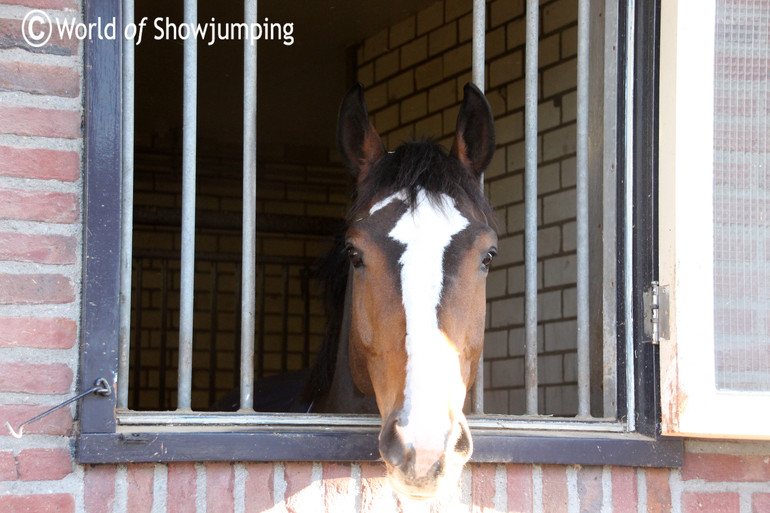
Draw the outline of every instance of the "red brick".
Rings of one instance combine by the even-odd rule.
[[[28,107],[8,106],[0,105],[0,134],[9,134],[23,136],[32,136],[71,139],[76,139],[82,137],[81,126],[81,116],[79,112],[73,111]]]
[[[495,465],[487,464],[472,464],[471,469],[472,497],[473,511],[484,511],[487,509],[494,510],[495,480]]]
[[[765,455],[742,455],[707,453],[692,453],[686,452],[684,456],[684,465],[682,471],[683,480],[700,479],[713,482],[722,481],[770,481],[770,459]]]
[[[197,485],[197,476],[194,463],[171,463],[168,465],[167,488],[167,513],[188,513],[196,511],[195,505]]]
[[[647,500],[648,513],[669,513],[671,510],[671,496],[669,482],[669,471],[665,469],[650,468],[645,471],[646,476]]]
[[[568,509],[568,495],[566,467],[557,465],[542,465],[542,501],[544,510],[550,513],[567,513]]]
[[[3,4],[12,5],[19,5],[42,9],[67,10],[76,10],[79,8],[78,3],[74,0],[3,0]]]
[[[232,463],[207,463],[206,469],[207,513],[234,513],[234,469]]]
[[[68,67],[35,64],[22,62],[0,62],[0,89],[46,95],[75,98],[80,95],[80,77],[76,69]]]
[[[752,496],[752,513],[765,513],[770,512],[770,493],[753,493]]]
[[[79,220],[79,203],[77,194],[69,193],[8,189],[0,189],[0,220],[5,219],[31,221],[40,221],[54,223],[73,223]]]
[[[64,449],[25,449],[20,452],[17,457],[18,471],[20,480],[27,481],[59,480],[69,475],[72,471],[72,458],[70,452]]]
[[[682,499],[683,513],[699,513],[703,512],[724,513],[740,513],[739,494],[735,492],[683,492]]]
[[[69,366],[60,363],[46,364],[40,364],[25,362],[0,362],[0,392],[39,394],[62,394],[69,393],[73,382],[73,373]]]
[[[579,511],[582,513],[591,513],[600,511],[602,506],[603,498],[602,473],[602,468],[594,466],[587,466],[579,468],[577,476],[577,488],[580,504]]]
[[[39,420],[24,427],[24,434],[41,434],[66,436],[72,432],[73,420],[70,410],[66,407],[53,412]],[[47,406],[20,404],[8,404],[4,405],[0,405],[0,419],[9,422],[12,427],[18,431],[20,425],[24,422],[48,410],[52,406]],[[0,428],[0,436],[11,436],[6,427]]]
[[[385,467],[383,463],[361,463],[361,472],[362,502],[361,511],[372,512],[384,510],[383,497],[391,497],[392,491],[387,480]],[[391,505],[388,500],[387,505]]]
[[[615,467],[611,469],[612,481],[612,502],[615,513],[637,513],[638,494],[636,469],[627,467]]]
[[[285,501],[286,507],[289,512],[299,513],[312,510],[319,505],[315,502],[317,498],[308,493],[311,482],[312,467],[312,463],[285,463],[284,477],[286,482]]]
[[[127,466],[127,505],[126,510],[132,513],[150,513],[153,505],[154,477],[154,464],[134,464]]]
[[[84,481],[85,513],[112,513],[115,498],[115,481],[116,467],[113,465],[86,466]]]
[[[49,235],[34,235],[19,233],[0,233],[0,260],[6,261],[29,262],[60,265],[76,263],[76,254],[77,238],[69,236]]]
[[[507,465],[507,502],[509,511],[514,511],[518,513],[532,513],[533,509],[533,492],[532,469],[531,465]]]
[[[275,504],[273,492],[273,485],[274,469],[272,463],[246,463],[245,468],[247,472],[245,487],[245,498],[244,500],[246,513],[259,513],[272,508]]]
[[[354,493],[351,476],[351,470],[350,466],[346,464],[328,463],[323,463],[323,470],[324,506],[324,510],[329,512],[340,511],[347,505],[350,500],[346,499]]]
[[[0,451],[0,481],[14,481],[18,479],[18,474],[16,466],[16,462],[12,451]]]
[[[62,275],[56,274],[0,274],[0,304],[34,305],[39,304],[59,304],[70,303],[74,301],[74,290],[69,279]]]
[[[0,48],[4,49],[11,48],[19,48],[29,52],[46,54],[63,55],[69,56],[77,54],[79,42],[76,37],[68,38],[61,38],[57,30],[53,30],[49,39],[45,45],[38,47],[29,46],[24,38],[22,31],[22,20],[18,19],[0,19]]]
[[[75,509],[74,498],[71,494],[43,494],[41,495],[4,495],[0,496],[0,510],[4,513],[73,513]]]
[[[71,151],[29,148],[19,148],[8,146],[0,146],[0,175],[13,177],[72,182],[78,179],[80,172],[81,157],[77,152]]]
[[[68,349],[73,348],[77,340],[77,324],[73,320],[58,318],[0,317],[0,347],[22,347],[52,349]]]

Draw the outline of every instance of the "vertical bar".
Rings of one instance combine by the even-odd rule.
[[[218,262],[212,259],[211,266],[211,287],[210,310],[209,354],[209,405],[213,404],[217,400],[216,380],[218,368],[217,348],[216,340],[217,342],[218,320],[217,314],[218,308]]]
[[[531,415],[538,415],[538,380],[537,359],[538,355],[537,332],[537,191],[538,176],[537,153],[538,123],[537,117],[538,105],[538,74],[539,0],[527,0],[526,10],[525,77],[525,390],[526,414]]]
[[[134,410],[139,409],[141,390],[142,356],[142,339],[143,317],[142,312],[143,282],[143,267],[144,259],[140,257],[137,261],[136,279],[137,283],[136,304],[136,311],[134,331],[135,348],[134,349],[135,356],[133,364],[133,375],[134,389],[132,401],[132,406]]]
[[[288,331],[289,311],[289,265],[285,263],[282,267],[282,320],[281,339],[282,343],[281,348],[281,371],[284,373],[288,371],[288,363],[289,335]]]
[[[235,287],[234,296],[235,294],[235,317],[233,341],[234,349],[234,362],[240,362],[241,356],[241,347],[240,343],[241,335],[241,309],[237,306],[241,304],[241,278],[240,265],[236,263],[234,273],[235,275],[234,279]],[[240,385],[240,374],[233,369],[233,382],[232,386],[237,389]]]
[[[134,44],[132,39],[123,38],[122,47],[123,56],[122,67],[122,148],[121,219],[120,291],[119,302],[119,332],[117,408],[128,408],[131,313],[132,258],[133,201],[134,177]],[[134,0],[123,0],[122,5],[124,26],[134,22]]]
[[[577,348],[578,370],[578,416],[590,416],[590,400],[589,295],[589,250],[588,173],[588,118],[589,96],[589,36],[590,0],[579,0],[578,5],[577,119],[577,177],[576,181],[577,209]]]
[[[310,321],[311,309],[310,286],[310,271],[308,267],[304,267],[301,272],[303,303],[303,343],[302,364],[303,368],[309,368],[310,364]]]
[[[258,332],[257,345],[258,349],[257,354],[257,374],[259,378],[263,378],[264,372],[265,334],[265,267],[264,263],[260,263],[258,272],[259,286],[259,295],[258,316],[259,320],[258,325]],[[253,361],[253,353],[251,358]]]
[[[485,44],[486,4],[485,0],[473,0],[472,23],[473,28],[472,37],[472,81],[483,93],[485,90],[484,78],[485,62]],[[476,378],[471,390],[471,408],[473,413],[481,414],[484,410],[483,399],[484,401],[484,356],[483,349],[479,359]],[[483,188],[484,179],[482,174],[480,186]]]
[[[161,264],[161,329],[160,338],[159,375],[159,387],[158,408],[164,410],[167,408],[166,401],[167,375],[166,377],[167,369],[168,339],[167,333],[168,327],[168,259],[164,258]]]
[[[182,204],[182,238],[181,261],[179,350],[177,410],[191,410],[193,323],[195,245],[196,156],[197,112],[197,38],[191,37],[184,41],[183,131],[183,155]],[[197,0],[184,0],[184,22],[190,26],[197,25]]]
[[[247,38],[244,42],[244,114],[243,137],[243,220],[241,325],[240,396],[240,409],[245,410],[253,410],[253,394],[254,372],[253,363],[254,349],[255,315],[256,215],[256,151],[257,77],[257,55],[256,42]],[[257,22],[257,0],[244,0],[244,22],[253,27]]]
[[[625,112],[625,177],[623,229],[624,239],[623,243],[624,281],[624,319],[626,324],[624,328],[625,336],[624,344],[625,360],[625,373],[627,424],[627,430],[636,431],[636,395],[635,386],[634,353],[633,280],[633,207],[632,203],[634,175],[633,171],[634,119],[634,88],[635,78],[634,74],[635,54],[635,21],[636,11],[635,0],[629,0],[627,5],[626,20],[626,41],[625,96],[624,100]]]
[[[617,200],[618,174],[617,142],[619,138],[617,134],[618,76],[618,36],[619,10],[617,2],[610,0],[605,0],[603,7],[605,11],[604,22],[604,70],[603,173],[603,191],[601,203],[603,207],[602,222],[602,264],[603,278],[601,283],[602,311],[602,333],[601,342],[603,358],[602,365],[603,372],[602,377],[603,402],[602,417],[617,418],[617,378],[618,374],[617,335],[617,250],[618,204]]]

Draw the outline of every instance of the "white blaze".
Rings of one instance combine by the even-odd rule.
[[[406,318],[406,346],[407,360],[402,437],[417,449],[416,471],[426,470],[444,450],[451,423],[449,412],[450,405],[458,411],[462,408],[465,392],[461,377],[458,354],[438,325],[437,308],[441,298],[443,279],[443,255],[453,236],[470,224],[457,209],[449,195],[440,195],[437,201],[431,203],[424,190],[419,190],[415,208],[405,213],[388,235],[406,246],[400,260],[402,297]],[[378,203],[372,210],[378,209],[395,199],[404,199],[402,192]],[[422,450],[427,459],[420,463]]]

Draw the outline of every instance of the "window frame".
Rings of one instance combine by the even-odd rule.
[[[662,110],[661,193],[661,285],[669,287],[670,335],[661,341],[663,432],[668,435],[705,437],[767,439],[766,412],[770,410],[770,393],[717,390],[715,377],[713,200],[714,108],[716,1],[677,1],[666,4],[667,16],[662,35],[670,52],[662,67],[662,82],[667,100]]]
[[[285,422],[293,417],[279,414],[242,415],[165,412],[154,416],[164,423],[118,427],[115,393],[107,397],[89,396],[82,401],[77,456],[80,463],[200,461],[368,461],[380,459],[377,448],[379,418],[355,416],[304,417],[303,422]],[[84,182],[84,269],[82,323],[81,383],[83,387],[103,377],[116,388],[118,361],[120,226],[121,160],[121,116],[119,99],[121,95],[121,41],[97,40],[86,43],[86,168]],[[608,465],[674,467],[683,464],[682,440],[660,437],[657,347],[643,342],[642,322],[634,322],[632,336],[635,362],[631,390],[618,383],[618,420],[610,422],[572,420],[568,422],[487,415],[481,420],[469,416],[474,439],[473,462]],[[641,321],[642,293],[655,271],[657,245],[654,184],[657,164],[657,55],[659,0],[632,0],[621,5],[619,33],[626,33],[627,5],[634,7],[633,74],[635,95],[629,108],[633,110],[634,224],[646,228],[633,230],[633,316]],[[85,4],[86,24],[102,18],[121,20],[120,3],[90,1]],[[619,326],[618,366],[625,365],[624,330]],[[618,169],[625,169],[623,135],[618,138]],[[184,423],[200,426],[201,419],[210,419],[212,426],[193,433]],[[633,422],[626,421],[629,392],[635,403]],[[626,117],[619,116],[619,135],[625,132]],[[625,90],[624,75],[619,73],[618,91]],[[625,51],[621,51],[619,70],[626,68]],[[619,112],[625,112],[624,99],[619,94]],[[626,316],[619,300],[619,319]],[[497,421],[509,427],[496,428]]]

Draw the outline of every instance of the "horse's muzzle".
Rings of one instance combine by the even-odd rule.
[[[416,499],[426,499],[436,496],[443,486],[454,486],[462,468],[469,459],[473,449],[471,436],[465,417],[453,421],[447,434],[415,438],[410,436],[410,431],[401,424],[400,416],[394,412],[385,420],[380,434],[379,447],[381,455],[388,466],[391,482],[396,491]]]

